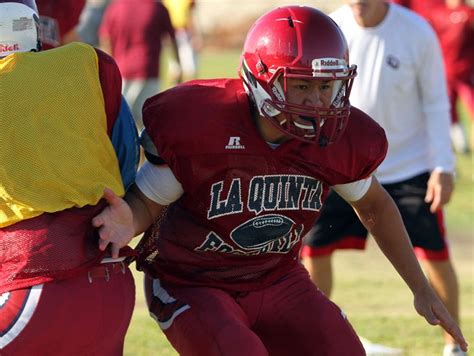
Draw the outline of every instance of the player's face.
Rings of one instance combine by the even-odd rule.
[[[383,19],[387,6],[383,0],[346,0],[345,2],[349,5],[356,20],[360,25],[369,25],[366,27],[371,27],[376,25],[380,20],[381,22],[380,16]]]
[[[309,107],[316,107],[322,109],[326,109],[330,107],[334,97],[340,86],[340,81],[326,80],[307,80],[303,79],[287,78],[285,91],[286,101],[292,104],[303,105]],[[266,118],[260,126],[262,135],[268,142],[281,143],[291,138],[291,136],[277,129],[272,125],[268,124]],[[311,131],[314,127],[308,121],[300,116],[294,114],[290,114],[281,113],[276,117],[279,122],[286,122],[290,119],[297,126],[306,128]],[[280,80],[281,87],[284,87],[283,80]],[[289,115],[292,117],[286,117]]]
[[[290,103],[306,105],[312,107],[329,108],[331,104],[335,81],[331,80],[316,80],[294,79],[289,78],[287,81],[287,99]]]
[[[326,109],[330,107],[332,102],[334,91],[336,90],[335,85],[336,81],[330,80],[315,80],[293,79],[288,78],[287,81],[287,99],[289,103],[304,105],[311,107],[326,108]],[[307,121],[297,115],[292,115],[292,120],[303,125],[307,125]]]

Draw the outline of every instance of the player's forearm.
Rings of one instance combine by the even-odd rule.
[[[163,207],[157,204],[152,202],[134,185],[130,189],[126,194],[125,199],[132,211],[133,217],[133,225],[135,232],[135,236],[136,236],[144,232],[160,215]]]

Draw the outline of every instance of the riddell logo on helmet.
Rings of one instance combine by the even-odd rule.
[[[322,67],[323,66],[335,66],[339,65],[339,60],[335,59],[327,59],[329,60],[322,59],[320,63]]]
[[[345,60],[337,58],[317,58],[319,59],[314,59],[312,62],[312,67],[314,70],[325,69],[339,68],[343,68],[346,64]]]
[[[1,44],[0,42],[0,53],[11,52],[20,50],[19,49],[19,45],[17,44],[10,44],[12,45],[5,44]]]

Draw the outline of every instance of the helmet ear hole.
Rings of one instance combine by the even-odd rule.
[[[257,63],[256,68],[259,74],[263,74],[267,72],[267,68],[264,63],[260,60]]]

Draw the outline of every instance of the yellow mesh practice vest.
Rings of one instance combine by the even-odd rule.
[[[115,152],[108,136],[103,94],[100,86],[97,54],[92,47],[84,44],[74,43],[57,49],[36,53],[17,53],[0,59],[0,227],[5,227],[19,221],[37,216],[45,212],[55,212],[69,208],[96,204],[102,198],[104,187],[110,187],[117,195],[124,195],[124,190]]]
[[[189,20],[189,8],[192,2],[191,0],[163,0],[163,3],[168,10],[174,28],[179,29],[185,28]]]

